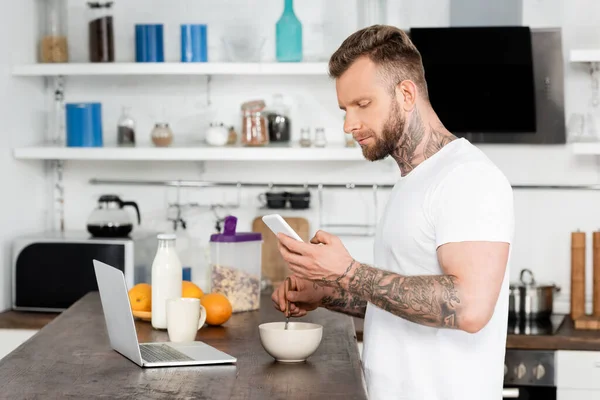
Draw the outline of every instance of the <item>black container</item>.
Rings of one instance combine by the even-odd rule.
[[[281,209],[286,208],[287,203],[288,199],[288,192],[267,192],[265,193],[261,193],[258,198],[267,208],[274,209]]]
[[[112,2],[88,2],[89,11],[91,15],[89,23],[89,54],[90,62],[114,62],[114,38],[113,17],[111,13]]]
[[[275,94],[273,97],[273,102],[272,106],[268,108],[265,114],[267,122],[267,128],[269,136],[269,141],[272,143],[282,143],[289,142],[291,138],[291,123],[289,110],[285,103],[281,94]]]
[[[290,203],[292,209],[308,209],[310,206],[310,198],[311,196],[309,190],[304,192],[294,192],[288,193],[288,199]]]
[[[289,117],[275,113],[267,113],[267,121],[269,137],[270,142],[289,142],[291,135],[291,123]]]

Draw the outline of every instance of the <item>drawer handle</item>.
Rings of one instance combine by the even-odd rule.
[[[503,388],[502,393],[503,399],[518,399],[520,394],[518,388]]]
[[[600,361],[598,361],[594,363],[594,367],[599,368],[600,368]]]

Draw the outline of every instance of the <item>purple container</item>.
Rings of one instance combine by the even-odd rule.
[[[261,276],[262,266],[262,233],[248,232],[236,232],[237,218],[229,215],[225,220],[223,233],[212,235],[210,239],[211,279],[211,291],[225,295],[231,302],[233,312],[241,312],[255,310],[260,307]]]

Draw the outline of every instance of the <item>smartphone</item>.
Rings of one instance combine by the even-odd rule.
[[[299,241],[303,241],[301,238],[279,214],[270,214],[262,217],[263,222],[267,225],[272,232],[276,235],[281,232]]]

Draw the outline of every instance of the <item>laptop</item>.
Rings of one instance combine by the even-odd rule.
[[[94,268],[111,347],[118,352],[141,367],[164,367],[221,364],[232,364],[237,362],[236,358],[202,342],[197,341],[180,343],[166,342],[147,343],[139,344],[130,304],[124,275],[122,271],[109,265],[93,259]]]

